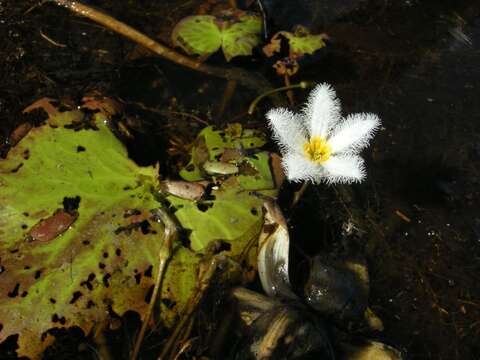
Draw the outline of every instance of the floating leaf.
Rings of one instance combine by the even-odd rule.
[[[31,128],[0,163],[0,341],[18,333],[18,354],[38,358],[43,350],[51,341],[46,332],[53,328],[79,326],[87,335],[94,325],[101,325],[108,320],[109,310],[121,315],[130,310],[143,314],[147,307],[146,296],[153,285],[158,261],[158,251],[163,239],[163,225],[156,219],[155,210],[160,206],[154,197],[152,189],[157,186],[157,169],[153,167],[140,167],[128,158],[126,150],[107,127],[108,116],[100,109],[94,114],[91,110],[58,111],[52,108],[52,101],[45,100],[28,109],[44,113],[48,119],[44,125]],[[167,269],[161,296],[174,307],[162,307],[161,317],[165,324],[170,325],[195,288],[197,259],[190,250],[176,243],[174,256]]]
[[[196,290],[198,266],[205,248],[214,240],[222,240],[229,244],[228,254],[234,258],[240,258],[255,266],[257,239],[263,224],[263,196],[276,194],[277,186],[270,170],[271,155],[259,149],[266,141],[262,133],[234,124],[222,132],[207,128],[202,131],[194,147],[192,162],[194,172],[182,171],[186,180],[203,180],[197,183],[158,183],[156,167],[138,167],[129,157],[125,148],[109,129],[109,117],[115,113],[116,103],[88,98],[80,110],[45,99],[27,108],[46,119],[43,124],[25,130],[0,164],[0,342],[18,333],[18,355],[37,359],[53,338],[47,334],[53,328],[77,326],[87,334],[96,326],[104,326],[111,311],[121,316],[127,311],[135,311],[144,316],[157,270],[158,255],[164,236],[164,228],[157,215],[160,203],[157,199],[159,191],[170,191],[180,196],[166,195],[178,221],[189,233],[190,249],[175,240],[173,255],[167,266],[161,290],[160,319],[166,327],[172,326]],[[210,176],[202,167],[208,161],[238,166],[236,175]]]
[[[252,49],[260,43],[260,35],[262,27],[261,17],[259,15],[237,10],[226,10],[215,16],[211,15],[202,15],[190,16],[183,19],[176,25],[172,33],[172,40],[175,46],[181,47],[185,52],[203,57],[207,57],[222,48],[226,59],[229,61],[234,57],[252,55]]]

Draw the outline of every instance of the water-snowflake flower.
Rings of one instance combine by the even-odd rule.
[[[284,108],[271,109],[266,115],[275,139],[278,143],[283,156],[282,164],[288,179],[295,182],[308,181],[317,183],[324,182],[329,184],[359,182],[363,180],[366,174],[364,160],[359,156],[359,152],[366,147],[380,125],[380,121],[377,115],[369,113],[357,113],[342,117],[340,104],[332,87],[328,84],[320,84],[315,87],[310,94],[307,104],[301,113],[294,113]]]

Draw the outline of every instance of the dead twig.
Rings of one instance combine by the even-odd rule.
[[[55,41],[42,32],[42,30],[40,30],[40,36],[53,45],[57,47],[59,47],[63,48],[67,47],[67,45],[59,43]]]

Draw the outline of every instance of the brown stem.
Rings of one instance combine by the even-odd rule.
[[[295,102],[293,91],[290,89],[286,92],[290,105],[293,106]],[[285,74],[284,77],[284,82],[286,87],[290,87],[291,86],[290,77],[288,74]]]
[[[222,118],[226,109],[232,98],[234,93],[237,86],[237,81],[231,80],[229,80],[225,88],[221,103],[218,110],[215,118],[217,127],[218,126],[220,126],[222,122]]]
[[[181,54],[161,44],[139,31],[109,15],[85,5],[78,1],[68,0],[47,0],[53,2],[70,10],[79,15],[86,17],[131,40],[150,50],[156,54],[177,64],[212,76],[237,81],[248,88],[255,89],[259,92],[271,90],[271,86],[266,79],[262,78],[258,73],[254,76],[249,72],[236,68],[224,68],[207,65],[189,57]]]

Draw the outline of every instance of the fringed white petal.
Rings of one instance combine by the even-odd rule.
[[[355,154],[366,147],[380,125],[380,121],[377,115],[368,113],[360,113],[347,116],[346,119],[333,130],[328,142],[331,147],[334,154],[346,153],[351,154]]]
[[[294,182],[309,181],[316,183],[320,183],[325,175],[325,172],[320,164],[315,163],[307,159],[304,154],[298,153],[289,152],[284,155],[282,163],[287,177],[289,180]]]
[[[278,108],[270,110],[266,115],[270,126],[272,130],[274,137],[277,141],[280,148],[284,153],[288,151],[294,151],[302,148],[304,143],[307,141],[306,130],[301,119],[300,120],[299,115],[295,114],[288,110],[283,108]]]
[[[333,89],[329,84],[324,83],[316,86],[310,94],[304,113],[305,126],[308,128],[310,136],[319,136],[323,138],[326,138],[330,131],[341,119],[341,111],[340,102],[336,97],[335,91]]]
[[[363,180],[366,174],[363,160],[361,157],[352,155],[339,155],[335,156],[331,156],[329,160],[326,161],[322,164],[325,171],[325,180],[328,184],[337,183],[346,183],[359,182]]]

